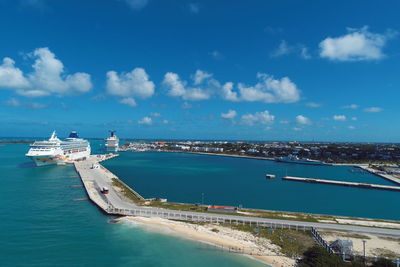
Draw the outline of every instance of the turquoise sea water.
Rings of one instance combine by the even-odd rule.
[[[392,185],[392,183],[377,176],[367,173],[358,173],[356,168],[344,166],[316,166],[281,163],[270,161],[205,155],[161,152],[121,152],[120,157],[104,162],[105,166],[145,197],[160,197],[176,202],[201,203],[204,195],[204,204],[211,204],[230,205],[264,209],[339,215],[358,217],[400,220],[400,214],[398,208],[400,201],[400,192],[385,191],[339,186],[284,181],[279,178],[285,175],[381,184]],[[266,173],[278,175],[276,179],[265,179]]]
[[[70,187],[81,183],[72,166],[52,166],[36,168],[24,155],[28,148],[28,144],[7,144],[0,146],[0,179],[1,197],[0,228],[0,266],[206,266],[210,267],[225,266],[266,266],[253,260],[238,255],[211,249],[199,243],[152,232],[129,225],[107,223],[110,218],[104,215],[90,201],[74,201],[74,199],[87,197],[82,187]],[[98,147],[96,142],[94,148]]]

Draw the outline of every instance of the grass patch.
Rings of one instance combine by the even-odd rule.
[[[340,238],[341,237],[352,238],[368,240],[371,239],[369,236],[364,235],[356,233],[347,232],[345,231],[341,232],[335,231],[322,231],[320,232],[324,235],[329,235],[336,236]]]
[[[112,179],[112,185],[118,188],[120,193],[129,200],[138,205],[144,204],[143,203],[144,201],[139,198],[127,187],[117,179],[113,178]]]
[[[395,258],[399,258],[400,256],[400,254],[394,252],[388,249],[381,248],[377,248],[373,250],[373,253],[379,257],[391,258],[391,259]]]
[[[315,243],[309,231],[304,232],[302,231],[290,230],[284,229],[286,230],[275,230],[271,233],[266,230],[265,237],[271,240],[273,244],[278,245],[281,249],[282,253],[288,256],[293,257],[297,257],[303,254],[308,248],[312,247]]]
[[[306,250],[312,247],[316,244],[312,236],[310,231],[300,231],[285,229],[277,229],[259,228],[251,227],[247,225],[229,225],[225,224],[224,226],[234,229],[238,230],[252,233],[256,236],[268,239],[274,244],[280,247],[283,254],[289,257],[293,257],[293,258],[301,256]]]

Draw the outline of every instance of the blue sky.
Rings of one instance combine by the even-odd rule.
[[[26,0],[0,0],[0,136],[47,136],[54,128],[64,137],[72,130],[76,130],[86,137],[105,137],[109,130],[116,130],[120,137],[148,138],[283,140],[363,141],[400,142],[399,106],[400,94],[400,21],[398,17],[399,1],[385,1],[385,5],[372,1],[269,1],[101,0],[74,1]]]

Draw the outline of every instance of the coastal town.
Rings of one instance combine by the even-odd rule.
[[[382,174],[400,175],[400,144],[354,143],[332,143],[310,142],[247,142],[237,141],[233,142],[223,141],[133,141],[127,140],[119,148],[119,152],[130,151],[140,152],[147,151],[166,151],[215,154],[263,158],[271,160],[278,160],[287,157],[293,156],[300,159],[307,159],[322,162],[326,164],[363,165],[369,165],[371,171]]]
[[[125,151],[129,150],[136,151],[176,151],[199,152],[220,153],[238,155],[245,155],[272,158],[293,155],[297,155],[300,157],[306,157],[315,160],[322,160],[329,163],[377,163],[400,164],[400,144],[370,143],[333,143],[311,142],[252,142],[236,141],[232,142],[226,141],[137,141],[133,142],[125,141],[120,151]]]

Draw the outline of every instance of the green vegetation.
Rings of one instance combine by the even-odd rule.
[[[239,211],[247,213],[243,215],[250,216],[252,216],[264,218],[275,219],[292,220],[299,221],[314,222],[318,222],[317,216],[320,217],[324,217],[324,219],[328,219],[325,217],[329,217],[329,219],[333,219],[333,217],[326,216],[322,215],[315,215],[299,213],[282,212],[276,211],[255,210],[251,209],[242,209]]]
[[[118,179],[112,178],[112,185],[118,188],[122,195],[133,202],[138,205],[141,205],[143,202],[143,200],[142,200],[129,189],[131,188],[129,188],[119,181]]]
[[[332,231],[324,231],[326,230],[322,231],[323,234],[332,235],[343,237],[350,238],[354,238],[366,240],[371,239],[370,237],[365,235],[354,233],[343,231],[338,232]]]
[[[295,257],[302,254],[309,248],[315,244],[310,232],[308,230],[307,232],[292,230],[274,230],[273,232],[265,234],[265,237],[271,239],[272,243],[278,245],[281,249],[282,253],[288,256]]]
[[[372,263],[371,267],[395,267],[396,265],[396,264],[387,259],[381,258],[379,259],[375,262]]]
[[[330,254],[327,250],[320,246],[316,245],[303,252],[303,258],[298,266],[301,267],[327,267],[325,266],[334,267],[361,267],[365,266],[380,267],[392,267],[396,266],[391,260],[380,258],[376,261],[372,262],[367,262],[367,265],[364,265],[362,258],[357,258],[350,262],[346,262],[342,261],[338,255],[334,254]]]
[[[232,228],[238,230],[252,233],[257,236],[268,239],[274,244],[281,248],[281,253],[289,257],[296,258],[303,254],[306,250],[315,245],[315,242],[311,235],[310,231],[300,231],[285,229],[279,229],[257,228],[253,227],[255,226],[241,225],[235,225],[225,224],[224,226]]]
[[[150,200],[146,202],[150,203],[148,205],[148,206],[161,208],[173,210],[192,211],[199,212],[207,212],[207,208],[208,207],[199,205],[191,204],[178,203],[170,202],[162,202],[158,200]]]
[[[380,255],[380,257],[389,258],[399,258],[400,256],[400,254],[394,252],[390,250],[383,248],[378,248],[373,251],[373,253],[376,255]]]
[[[300,264],[299,263],[299,267],[327,267],[325,266],[336,267],[349,266],[340,259],[340,257],[334,254],[330,254],[327,250],[322,247],[318,245],[315,245],[310,248],[303,253],[303,258]]]

